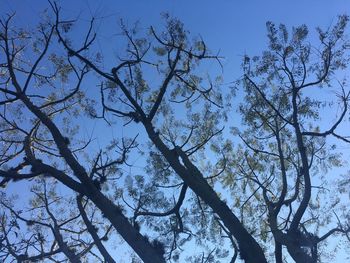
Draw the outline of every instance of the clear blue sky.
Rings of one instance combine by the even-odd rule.
[[[148,28],[152,25],[160,28],[164,23],[160,14],[165,11],[184,22],[186,28],[195,36],[201,35],[212,52],[220,51],[220,55],[226,58],[222,62],[224,66],[224,82],[228,83],[234,80],[241,74],[240,66],[243,54],[254,55],[259,55],[260,51],[266,48],[267,41],[265,24],[268,20],[277,24],[283,23],[290,27],[305,24],[309,26],[311,33],[314,33],[314,27],[326,28],[334,23],[338,14],[350,14],[350,2],[346,0],[255,0],[248,1],[222,0],[83,0],[62,0],[57,2],[62,6],[62,11],[66,18],[78,18],[81,25],[87,25],[92,15],[97,18],[96,26],[98,33],[98,42],[104,52],[105,58],[111,58],[112,53],[115,58],[118,53],[122,53],[124,47],[120,45],[118,50],[118,44],[121,38],[116,35],[120,31],[119,26],[120,18],[128,25],[132,25],[136,21],[140,21],[140,27]],[[0,14],[16,11],[17,22],[27,26],[37,21],[39,11],[49,7],[47,0],[0,0]]]
[[[284,23],[290,26],[299,25],[304,23],[313,28],[317,26],[330,26],[338,14],[350,13],[350,4],[348,0],[295,0],[291,1],[285,0],[257,0],[245,1],[223,0],[102,0],[62,0],[57,2],[63,7],[63,12],[76,17],[78,13],[81,20],[87,20],[92,15],[99,17],[105,17],[99,29],[104,36],[115,34],[118,30],[118,22],[121,17],[130,25],[138,19],[144,27],[163,23],[160,16],[160,12],[166,12],[181,19],[189,30],[195,35],[200,34],[213,51],[221,50],[220,54],[226,57],[225,66],[225,73],[226,79],[234,72],[238,72],[241,56],[245,53],[253,55],[266,44],[265,29],[266,20],[278,23]],[[37,18],[37,12],[49,6],[46,0],[0,0],[0,14],[10,11],[16,11],[22,24],[29,24]]]

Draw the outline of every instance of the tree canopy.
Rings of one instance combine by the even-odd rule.
[[[282,262],[314,263],[328,261],[336,256],[329,246],[335,243],[345,253],[349,253],[350,214],[347,207],[349,176],[343,173],[347,163],[339,146],[350,143],[346,128],[349,118],[349,89],[346,78],[349,55],[349,42],[346,36],[348,16],[342,15],[327,29],[318,28],[313,39],[306,24],[292,28],[267,22],[268,49],[258,56],[245,55],[242,61],[241,76],[229,90],[222,89],[222,57],[208,47],[201,37],[191,35],[180,20],[164,13],[164,28],[150,26],[147,30],[119,23],[126,49],[114,59],[101,55],[93,16],[83,36],[76,34],[80,22],[66,15],[55,2],[48,2],[49,8],[38,25],[30,31],[17,27],[15,14],[4,15],[0,21],[0,187],[0,262],[119,262],[126,252],[131,262],[243,262],[247,263]],[[241,120],[232,118],[236,110]],[[207,70],[215,63],[217,70]],[[237,104],[235,97],[242,96]]]

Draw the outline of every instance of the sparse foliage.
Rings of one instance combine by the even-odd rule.
[[[0,184],[5,190],[1,192],[0,237],[0,260],[7,262],[49,261],[56,262],[118,262],[121,257],[118,253],[128,248],[110,249],[124,240],[130,249],[130,262],[243,262],[248,263],[281,262],[318,262],[324,258],[327,251],[322,246],[329,237],[336,235],[341,239],[348,240],[349,216],[338,197],[330,196],[327,175],[344,162],[329,136],[348,144],[350,139],[339,132],[348,117],[349,92],[345,81],[337,81],[339,72],[347,67],[347,42],[345,33],[348,17],[342,15],[334,26],[325,31],[318,29],[319,45],[313,46],[308,40],[308,28],[304,25],[289,31],[283,24],[277,28],[273,23],[267,23],[269,46],[261,57],[244,57],[243,76],[237,83],[237,88],[244,88],[245,96],[239,108],[243,124],[228,135],[224,127],[235,126],[230,117],[229,92],[220,90],[221,76],[204,73],[208,64],[214,62],[221,68],[221,57],[208,49],[202,38],[192,38],[179,19],[164,15],[165,26],[163,30],[151,27],[147,32],[121,24],[122,35],[126,42],[125,52],[114,60],[104,57],[96,43],[95,20],[91,20],[84,37],[74,37],[76,21],[63,18],[64,14],[55,2],[49,2],[52,16],[48,16],[31,32],[16,28],[15,15],[2,16],[0,34],[0,108]],[[27,190],[17,196],[10,195],[11,187],[18,184],[24,185]],[[323,120],[324,112],[333,110],[339,104],[339,112],[335,119]],[[335,99],[328,99],[326,90],[334,91]],[[192,246],[200,248],[192,253]],[[343,179],[341,188],[348,183]],[[330,203],[322,202],[328,198]]]

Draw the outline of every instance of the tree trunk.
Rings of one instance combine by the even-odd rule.
[[[232,212],[230,208],[221,200],[211,186],[207,182],[199,170],[194,166],[185,153],[183,153],[181,149],[170,150],[161,140],[151,124],[146,121],[142,121],[145,127],[149,137],[154,144],[167,160],[174,170],[182,179],[206,204],[212,208],[214,212],[218,215],[232,235],[234,236],[238,243],[241,258],[247,263],[267,263],[263,250],[251,234],[250,235],[243,225],[239,220]],[[182,158],[183,166],[178,158]]]

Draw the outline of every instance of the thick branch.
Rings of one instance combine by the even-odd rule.
[[[79,195],[77,197],[77,202],[78,208],[85,224],[86,225],[88,230],[96,245],[102,255],[106,261],[107,262],[111,263],[115,263],[114,259],[111,256],[102,243],[94,227],[88,218],[84,208],[82,204],[82,197],[83,196]]]

